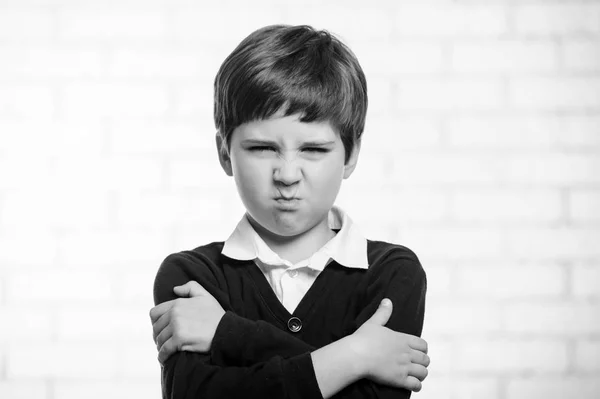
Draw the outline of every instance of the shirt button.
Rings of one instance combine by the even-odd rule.
[[[289,272],[290,277],[292,278],[296,278],[298,275],[298,271],[294,269]]]
[[[302,327],[302,323],[300,319],[296,317],[291,317],[288,321],[288,323],[287,324],[290,331],[295,333],[300,331]]]

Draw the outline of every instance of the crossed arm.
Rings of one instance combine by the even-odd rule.
[[[217,397],[253,396],[282,397],[287,393],[292,397],[322,397],[359,398],[410,397],[410,390],[417,391],[421,389],[421,381],[426,377],[429,360],[426,341],[414,336],[420,334],[425,284],[423,273],[419,281],[413,281],[412,288],[403,303],[397,303],[394,311],[392,303],[376,308],[367,306],[357,319],[361,326],[352,334],[321,348],[315,348],[265,322],[247,320],[222,307],[219,302],[224,303],[218,292],[211,289],[212,294],[196,282],[184,282],[185,276],[179,279],[181,285],[173,288],[173,293],[158,294],[155,300],[157,304],[150,312],[160,360],[163,365],[163,397],[211,397],[212,392]],[[384,327],[387,323],[396,329],[404,318],[415,318],[415,314],[420,320],[412,336]],[[257,348],[258,342],[269,343]]]

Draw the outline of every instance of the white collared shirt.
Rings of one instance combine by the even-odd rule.
[[[241,260],[253,260],[262,271],[280,301],[290,313],[294,311],[319,274],[332,259],[341,265],[347,267],[368,269],[367,250],[367,240],[345,212],[339,206],[333,206],[328,215],[329,229],[340,229],[337,234],[309,258],[294,264],[282,258],[270,248],[256,232],[244,214],[236,228],[224,244],[222,253],[231,258]]]

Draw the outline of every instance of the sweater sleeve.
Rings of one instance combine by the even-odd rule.
[[[426,275],[417,258],[392,256],[385,263],[386,268],[370,286],[364,306],[356,318],[350,332],[352,333],[374,314],[383,298],[389,298],[393,304],[393,312],[386,326],[395,331],[417,336],[421,336],[424,318],[426,287],[427,289]],[[348,386],[333,397],[337,399],[379,398],[384,399],[409,399],[412,392],[406,389],[392,387],[376,383],[366,379],[362,379]]]
[[[219,302],[227,312],[221,320],[214,339],[217,343],[224,340],[220,336],[233,333],[231,337],[245,330],[249,332],[245,338],[279,343],[271,349],[269,358],[246,367],[241,367],[226,363],[227,359],[220,355],[218,350],[211,349],[211,353],[175,352],[161,367],[161,378],[163,399],[238,398],[258,397],[273,398],[322,398],[317,384],[309,348],[304,347],[298,339],[282,332],[277,335],[275,326],[272,329],[258,322],[258,330],[254,323],[233,314],[228,304],[227,293],[215,289],[216,281],[205,273],[199,281]],[[170,255],[162,264],[157,274],[154,285],[154,301],[156,305],[176,298],[173,292],[173,287],[184,284],[192,279],[198,279],[198,273],[188,273],[189,262],[185,262],[180,255]],[[277,355],[278,349],[292,347],[294,354],[285,351]],[[267,335],[260,336],[265,331]]]

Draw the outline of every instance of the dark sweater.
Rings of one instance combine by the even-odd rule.
[[[201,284],[221,305],[226,312],[219,324],[212,342],[210,353],[177,352],[168,359],[162,367],[162,382],[163,398],[183,399],[240,398],[296,398],[301,399],[322,398],[315,375],[310,352],[351,334],[375,313],[382,298],[389,297],[394,305],[392,315],[386,327],[409,334],[421,336],[425,308],[426,276],[416,255],[405,247],[380,241],[367,240],[369,269],[346,268],[333,261],[321,272],[294,312],[290,314],[278,299],[261,271],[253,261],[238,261],[222,255],[223,242],[216,242],[188,251],[184,251],[168,256],[160,266],[154,283],[154,302],[158,304],[176,298],[172,287],[194,280]],[[334,398],[410,398],[411,391],[380,385],[365,378],[350,385],[338,393]]]

